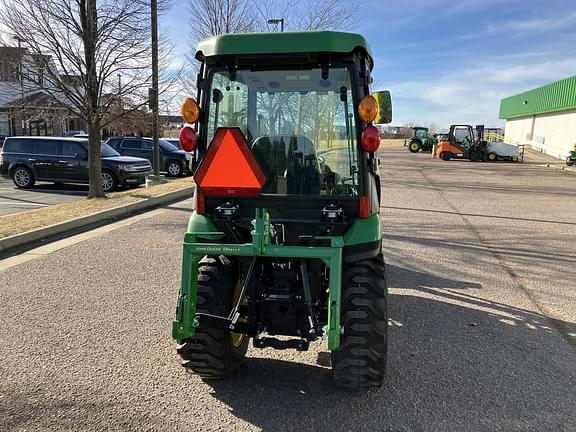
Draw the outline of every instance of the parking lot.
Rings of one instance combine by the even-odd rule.
[[[24,190],[16,188],[11,179],[0,178],[0,216],[48,206],[74,200],[80,199],[88,195],[88,186],[82,185],[56,185],[52,183],[39,182],[33,188]]]
[[[0,261],[0,342],[4,356],[0,368],[0,430],[123,430],[410,431],[576,431],[576,209],[576,175],[532,165],[434,160],[427,154],[412,154],[402,147],[389,147],[380,152],[384,249],[389,280],[390,347],[387,380],[380,392],[350,393],[332,386],[325,342],[316,342],[307,353],[251,349],[244,369],[232,380],[206,383],[180,368],[170,332],[180,277],[181,243],[192,203],[185,201],[96,232],[73,237],[28,253],[28,258],[16,257]]]

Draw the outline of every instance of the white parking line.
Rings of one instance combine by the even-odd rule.
[[[43,207],[50,206],[50,204],[32,203],[13,201],[0,201],[0,205],[4,205],[21,206],[38,206]]]

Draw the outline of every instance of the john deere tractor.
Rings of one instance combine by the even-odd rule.
[[[250,338],[255,348],[308,350],[310,342],[325,338],[330,354],[335,383],[351,389],[381,387],[385,373],[387,346],[387,292],[379,213],[381,194],[377,150],[381,141],[375,124],[391,122],[391,104],[389,92],[370,93],[372,58],[364,37],[354,34],[326,31],[321,32],[270,33],[223,35],[200,41],[195,57],[200,62],[197,97],[184,99],[181,112],[187,125],[180,132],[181,147],[197,155],[195,206],[184,238],[181,286],[172,331],[184,367],[206,379],[224,378],[238,372],[244,362]]]
[[[405,145],[407,145],[410,152],[416,153],[420,151],[431,152],[436,141],[434,137],[429,136],[429,129],[425,127],[412,127],[412,137],[405,141]]]

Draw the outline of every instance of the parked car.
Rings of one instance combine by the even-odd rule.
[[[172,144],[177,147],[177,148],[182,149],[178,138],[163,138],[163,140],[168,142]]]
[[[7,137],[0,153],[0,175],[5,178],[11,178],[16,186],[20,188],[31,188],[36,181],[43,181],[61,183],[69,183],[88,184],[88,140],[75,138],[32,137]],[[148,160],[141,158],[120,156],[111,146],[103,144],[101,157],[103,190],[107,192],[113,191],[119,186],[136,186],[145,183],[146,176],[152,174],[152,167]]]
[[[78,135],[86,135],[87,133],[83,130],[70,130],[64,133],[64,137],[74,137]]]
[[[194,166],[194,155],[179,148],[165,140],[161,139],[159,143],[160,145],[160,171],[164,171],[170,176],[179,176],[192,173]],[[110,145],[121,154],[127,156],[133,156],[145,158],[152,162],[153,158],[153,142],[152,138],[142,137],[112,137],[105,142]]]

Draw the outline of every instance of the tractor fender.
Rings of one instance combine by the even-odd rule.
[[[218,234],[213,234],[219,232],[219,231],[211,219],[203,215],[199,214],[194,210],[189,220],[187,230],[187,234],[194,234],[200,238],[213,241],[220,240],[224,237],[224,233]]]
[[[380,218],[380,214],[375,214],[365,219],[361,218],[356,219],[344,234],[344,241],[343,258],[345,263],[350,263],[372,258],[381,253],[382,245],[382,235]]]

